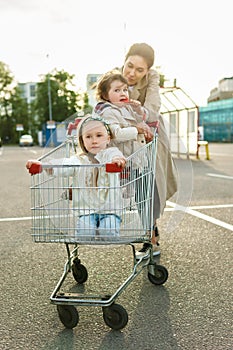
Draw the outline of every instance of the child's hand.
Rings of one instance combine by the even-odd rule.
[[[125,168],[126,163],[126,159],[123,157],[117,156],[119,157],[115,157],[111,160],[113,161],[111,162],[115,164],[123,169]]]
[[[141,107],[141,102],[136,100],[130,99],[128,103],[129,104],[130,104],[133,110],[137,113],[141,115],[144,115],[144,110],[142,106]]]
[[[42,172],[42,163],[40,161],[34,160],[28,160],[26,164],[26,168],[28,169],[30,174],[33,175],[37,174]]]
[[[36,174],[42,172],[42,162],[41,162],[37,160],[28,160],[26,164],[26,167],[29,171],[29,173],[34,174]],[[45,170],[48,175],[53,175],[53,169],[51,168],[46,168]]]
[[[29,169],[30,169],[33,164],[37,164],[39,166],[43,165],[42,164],[40,161],[36,160],[28,160],[26,164],[26,168]]]

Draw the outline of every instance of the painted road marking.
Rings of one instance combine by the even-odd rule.
[[[214,218],[205,214],[199,212],[194,209],[212,209],[229,208],[233,208],[233,204],[212,205],[208,206],[199,206],[187,207],[180,205],[177,204],[173,202],[167,201],[167,205],[171,207],[169,208],[170,207],[165,208],[165,211],[175,211],[173,210],[181,211],[194,216],[211,223],[227,229],[231,231],[233,231],[233,225],[229,224],[225,222]],[[32,217],[19,217],[17,218],[0,218],[0,222],[25,221],[28,220],[32,220]]]
[[[190,207],[185,207],[169,201],[166,203],[173,208],[175,210],[179,210],[191,215],[195,216],[199,218],[214,224],[227,229],[231,231],[233,231],[233,225],[227,223],[220,220],[214,218],[205,214],[203,214],[195,210],[194,210]],[[232,206],[231,203],[230,206]]]
[[[233,176],[228,176],[219,174],[207,173],[207,176],[215,177],[222,178],[226,179],[233,180]]]
[[[221,204],[219,205],[209,205],[193,206],[189,207],[190,209],[194,209],[198,210],[203,209],[213,209],[228,208],[232,208],[233,206],[233,204]],[[177,209],[174,209],[174,206],[170,208],[165,208],[165,211],[173,211]],[[167,205],[172,205],[170,204],[172,203],[167,201]],[[184,208],[186,208],[185,206]]]

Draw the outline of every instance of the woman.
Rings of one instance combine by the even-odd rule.
[[[147,121],[150,122],[159,121],[159,132],[156,165],[156,182],[154,198],[155,198],[154,223],[153,232],[154,230],[154,235],[158,237],[158,232],[156,220],[162,215],[168,199],[177,191],[176,169],[170,152],[170,147],[163,119],[159,112],[161,104],[159,89],[159,75],[157,71],[152,68],[154,61],[154,51],[152,47],[145,43],[134,43],[129,49],[125,57],[124,65],[121,69],[123,75],[127,80],[129,88],[129,95],[130,99],[137,100],[149,111],[149,117]],[[148,245],[144,244],[143,248],[138,252],[145,253],[148,248]],[[156,245],[158,239],[155,239],[151,242]]]

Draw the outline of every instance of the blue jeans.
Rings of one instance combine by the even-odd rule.
[[[100,237],[107,236],[112,236],[116,237],[119,236],[119,231],[120,227],[121,219],[120,217],[114,214],[93,214],[80,216],[77,222],[77,234],[78,236],[89,237],[94,237],[98,234]]]

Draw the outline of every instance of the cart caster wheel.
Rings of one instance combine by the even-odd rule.
[[[103,307],[103,317],[106,324],[108,326],[112,329],[115,330],[120,330],[124,328],[127,325],[128,321],[128,314],[126,310],[121,305],[117,304],[112,304],[111,306],[107,307]]]
[[[71,329],[75,327],[78,324],[79,320],[79,315],[77,310],[74,306],[70,305],[57,305],[57,309],[60,320],[66,328]]]
[[[81,264],[79,259],[75,259],[73,262],[72,269],[73,276],[76,281],[77,282],[81,284],[87,281],[88,275],[88,273],[86,267],[82,264]]]
[[[151,283],[157,285],[161,285],[165,283],[168,277],[168,273],[167,269],[163,266],[161,265],[157,265],[156,263],[155,268],[155,275],[152,275],[152,274],[148,272],[148,278]]]

